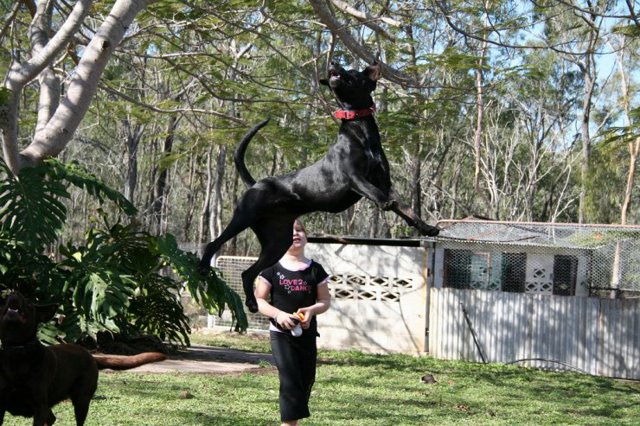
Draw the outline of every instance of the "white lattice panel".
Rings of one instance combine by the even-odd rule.
[[[549,295],[553,294],[553,256],[541,254],[530,254],[527,259],[527,268],[525,288],[525,293]]]
[[[364,275],[344,274],[330,276],[329,286],[332,293],[332,297],[337,300],[363,300],[389,302],[398,302],[404,290],[413,288],[414,284],[411,279],[387,277],[373,277]]]

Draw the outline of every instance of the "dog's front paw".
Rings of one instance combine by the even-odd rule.
[[[255,297],[251,298],[247,298],[245,302],[245,304],[251,313],[257,313],[258,311],[258,306]]]
[[[204,259],[199,262],[197,266],[197,270],[201,275],[206,276],[209,272],[211,268],[210,265],[210,261],[205,261]]]

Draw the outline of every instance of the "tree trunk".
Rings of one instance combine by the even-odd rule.
[[[152,224],[151,228],[155,230],[158,234],[162,234],[164,230],[164,215],[167,193],[169,171],[168,167],[166,167],[160,171],[154,189],[154,198],[151,206]],[[168,128],[167,135],[164,141],[162,153],[165,157],[172,152],[175,138],[175,131],[179,122],[179,117],[173,116],[170,121]]]
[[[637,137],[628,143],[629,163],[625,191],[621,208],[621,224],[626,226],[632,199],[638,156],[640,152],[640,137]],[[629,82],[628,74],[624,67],[624,60],[626,49],[626,40],[625,36],[621,36],[621,40],[619,48],[615,49],[617,56],[618,72],[621,84],[621,90],[622,106],[625,113],[625,124],[630,130],[633,123],[633,119],[630,109]]]
[[[19,126],[18,122],[20,95],[25,86],[38,77],[43,70],[50,67],[56,58],[63,50],[69,40],[78,30],[89,11],[91,4],[91,0],[79,0],[65,21],[51,40],[48,35],[51,30],[49,17],[51,11],[49,2],[39,2],[36,10],[32,10],[34,16],[31,26],[32,57],[24,63],[18,55],[14,55],[12,63],[3,85],[9,92],[6,109],[7,113],[0,124],[2,129],[3,151],[5,161],[13,173],[18,173],[21,167],[41,161],[43,157],[31,159],[20,153],[18,140]],[[53,110],[58,109],[59,99],[45,95],[40,97],[39,113],[36,136],[46,131],[47,126],[43,112],[49,113]],[[44,97],[49,97],[50,105],[43,105]],[[57,128],[58,133],[63,133],[68,127]],[[45,92],[49,90],[50,86],[44,86]]]
[[[206,158],[206,174],[207,178],[204,187],[204,198],[201,211],[198,229],[198,242],[208,242],[209,240],[205,240],[205,234],[206,236],[209,221],[209,217],[211,214],[211,197],[213,178],[212,164],[213,150],[213,145],[210,145],[207,151]]]
[[[481,148],[484,136],[484,83],[484,70],[488,45],[488,41],[485,37],[481,44],[479,57],[475,74],[476,104],[476,125],[474,135],[474,155],[475,159],[474,170],[474,186],[476,193],[484,203],[485,214],[491,210],[491,202],[488,196],[482,190],[480,186],[481,162]],[[485,28],[489,25],[487,16],[485,14]]]
[[[585,217],[587,181],[589,173],[589,164],[591,148],[591,142],[589,126],[591,112],[594,83],[593,78],[590,71],[586,71],[584,75],[585,77],[585,92],[583,98],[583,111],[581,119],[582,158],[581,171],[581,182],[579,200],[578,223],[583,224],[586,219]],[[588,64],[587,69],[592,68]]]
[[[196,198],[194,188],[196,180],[196,172],[198,157],[195,153],[190,154],[189,168],[189,172],[187,184],[186,210],[182,241],[193,241],[190,236],[194,220],[194,214],[196,207],[195,202]]]
[[[223,189],[226,167],[226,155],[227,149],[226,145],[222,145],[218,153],[216,165],[215,179],[212,190],[213,194],[211,202],[211,211],[209,223],[210,236],[212,240],[222,233],[223,224],[222,220],[224,203],[223,198]]]
[[[125,162],[127,169],[124,179],[124,195],[130,202],[134,203],[134,199],[138,176],[138,151],[139,143],[144,132],[144,126],[139,125],[132,129],[130,121],[126,118],[123,122],[123,129],[126,142],[126,153]]]
[[[86,47],[65,93],[65,97],[58,103],[53,97],[55,90],[42,94],[40,108],[44,107],[43,102],[49,102],[48,111],[54,111],[46,124],[39,122],[39,129],[34,135],[32,141],[22,152],[18,153],[18,105],[20,94],[26,85],[54,63],[78,30],[89,12],[92,2],[88,0],[78,0],[67,19],[56,33],[43,47],[36,42],[33,46],[33,55],[29,61],[23,63],[13,62],[4,84],[11,94],[8,120],[2,124],[3,134],[3,148],[5,160],[13,172],[17,173],[21,167],[38,164],[46,157],[58,155],[73,137],[91,102],[96,91],[101,76],[111,56],[121,42],[126,31],[137,14],[154,0],[117,0],[109,14]],[[34,18],[34,24],[40,26],[39,30],[49,31],[43,27],[45,8],[37,7],[40,14]],[[48,80],[46,71],[42,81]]]
[[[635,174],[638,160],[638,156],[640,152],[640,137],[636,137],[633,142],[628,143],[629,157],[629,168],[627,176],[626,186],[621,211],[621,225],[627,225],[627,218],[632,201],[633,191],[635,180]]]
[[[422,213],[422,187],[421,183],[422,175],[422,164],[421,157],[422,149],[421,138],[419,134],[413,134],[414,144],[414,151],[412,165],[412,181],[410,182],[411,190],[411,207],[417,216],[421,217]]]
[[[587,181],[589,174],[589,166],[591,147],[591,141],[589,125],[591,118],[591,112],[594,92],[596,81],[596,72],[595,53],[596,47],[599,37],[599,29],[595,22],[591,21],[588,44],[587,48],[584,54],[584,61],[579,66],[582,72],[585,83],[585,89],[583,99],[581,122],[582,150],[581,181],[579,200],[578,223],[584,223],[587,218],[585,218]],[[589,16],[593,19],[593,14]]]

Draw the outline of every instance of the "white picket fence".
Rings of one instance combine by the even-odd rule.
[[[431,288],[429,295],[429,323],[428,350],[431,355],[437,358],[506,363],[515,363],[533,367],[580,371],[595,375],[633,379],[640,379],[640,300],[601,299],[585,297],[548,296],[472,290],[461,290],[445,288]]]

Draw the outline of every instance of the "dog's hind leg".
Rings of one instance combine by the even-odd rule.
[[[35,408],[33,419],[33,426],[50,426],[54,424],[56,420],[56,418],[52,411],[48,406],[48,402],[45,397],[43,402],[38,401],[38,407]]]
[[[263,221],[252,228],[260,243],[261,247],[261,251],[258,260],[241,274],[246,300],[245,304],[249,309],[253,313],[257,312],[258,308],[254,293],[254,281],[261,271],[275,264],[285,254],[292,243],[294,218],[286,218],[280,217],[276,219]]]
[[[75,387],[69,396],[73,406],[77,426],[83,426],[87,417],[91,401],[97,389],[98,373],[97,367],[95,362],[91,357],[87,360],[91,362],[91,367],[82,376],[77,379]]]
[[[245,215],[241,214],[236,210],[230,223],[216,239],[206,245],[203,255],[199,263],[198,269],[205,274],[209,271],[211,264],[211,260],[221,247],[225,243],[232,238],[244,230],[249,226],[249,222],[243,219]]]
[[[76,422],[76,426],[83,426],[85,422],[88,415],[89,407],[92,396],[84,395],[86,396],[76,398],[72,400]]]
[[[56,420],[56,416],[54,415],[52,410],[50,408],[49,413],[47,419],[46,425],[49,426],[54,424]]]

